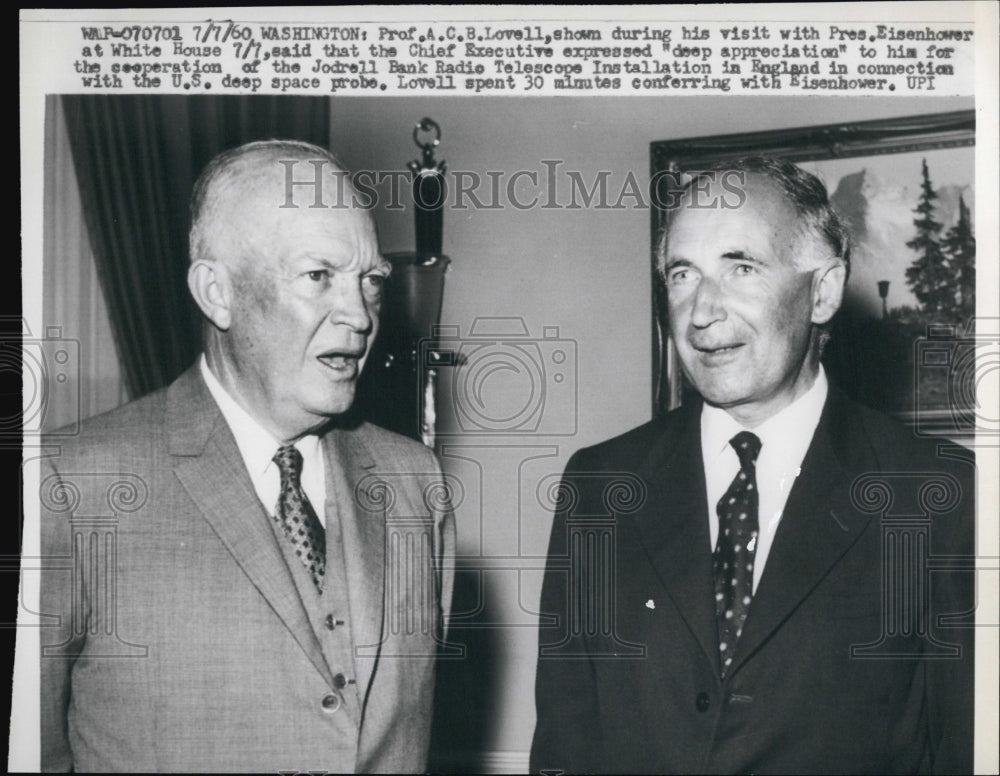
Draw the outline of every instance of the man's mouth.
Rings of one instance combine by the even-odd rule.
[[[359,361],[363,354],[356,351],[331,351],[317,355],[317,360],[329,369],[343,376],[352,377],[357,374],[359,366]]]
[[[744,343],[730,343],[732,344],[710,345],[695,345],[694,347],[704,360],[711,362],[725,359],[735,354],[743,347]]]

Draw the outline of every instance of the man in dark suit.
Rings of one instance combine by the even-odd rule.
[[[567,466],[554,522],[543,594],[531,769],[574,772],[823,773],[971,772],[972,765],[972,633],[973,479],[971,461],[962,447],[921,443],[909,429],[850,400],[827,380],[819,359],[826,327],[840,306],[850,260],[846,237],[819,180],[790,163],[758,157],[697,177],[686,186],[658,247],[659,267],[667,295],[670,327],[684,373],[700,396],[654,422],[574,455]]]
[[[437,648],[450,598],[451,578],[441,559],[453,549],[454,527],[436,458],[418,443],[365,423],[344,421],[377,328],[388,264],[380,254],[371,215],[352,200],[335,159],[324,149],[293,141],[265,141],[230,150],[209,163],[193,194],[189,288],[204,317],[204,356],[169,387],[87,422],[43,463],[41,478],[43,568],[41,586],[41,770],[207,772],[237,771],[418,772],[426,768]]]

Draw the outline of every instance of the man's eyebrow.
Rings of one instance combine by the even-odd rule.
[[[308,272],[316,271],[320,268],[334,272],[339,271],[339,268],[329,260],[317,254],[308,252],[290,256],[282,263],[289,270],[295,272],[310,271]]]
[[[668,259],[664,266],[664,271],[668,271],[679,266],[688,267],[693,266],[693,263],[688,259],[677,257],[673,257]]]
[[[763,265],[764,262],[752,255],[742,250],[731,250],[722,254],[722,258],[732,260],[749,262]]]
[[[291,263],[297,265],[309,263],[319,264],[324,268],[337,272],[345,271],[343,266],[330,260],[322,255],[311,253],[304,253],[290,258]],[[392,264],[379,254],[377,262],[362,274],[378,271],[382,271],[389,275],[392,269]]]

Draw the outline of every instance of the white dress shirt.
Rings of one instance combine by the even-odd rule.
[[[753,429],[746,429],[723,409],[704,404],[700,421],[703,462],[705,473],[711,544],[710,551],[714,551],[719,531],[719,519],[716,506],[739,471],[739,459],[729,442],[740,431],[752,431],[761,441],[761,450],[756,463],[756,477],[759,496],[759,525],[753,575],[753,590],[756,591],[789,494],[818,424],[828,392],[828,383],[821,365],[818,376],[808,391],[782,410]]]
[[[200,359],[200,368],[203,379],[233,434],[256,493],[270,515],[274,517],[280,493],[280,471],[272,459],[282,444],[237,403],[221,384],[208,367],[206,358],[203,354]],[[325,498],[326,494],[324,457],[319,437],[315,435],[306,435],[293,444],[303,456],[303,466],[301,476],[301,485],[321,523],[325,526]]]

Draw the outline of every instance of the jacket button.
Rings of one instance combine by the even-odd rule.
[[[696,707],[699,712],[706,712],[710,706],[710,696],[705,692],[700,692],[696,698]]]
[[[336,620],[332,614],[328,614],[325,620],[325,627],[329,630],[334,630],[336,626]]]
[[[324,712],[332,714],[338,711],[343,703],[338,693],[329,693],[323,697],[321,704]]]
[[[339,673],[334,676],[334,687],[339,690],[344,688],[348,683],[347,679],[343,673]]]

